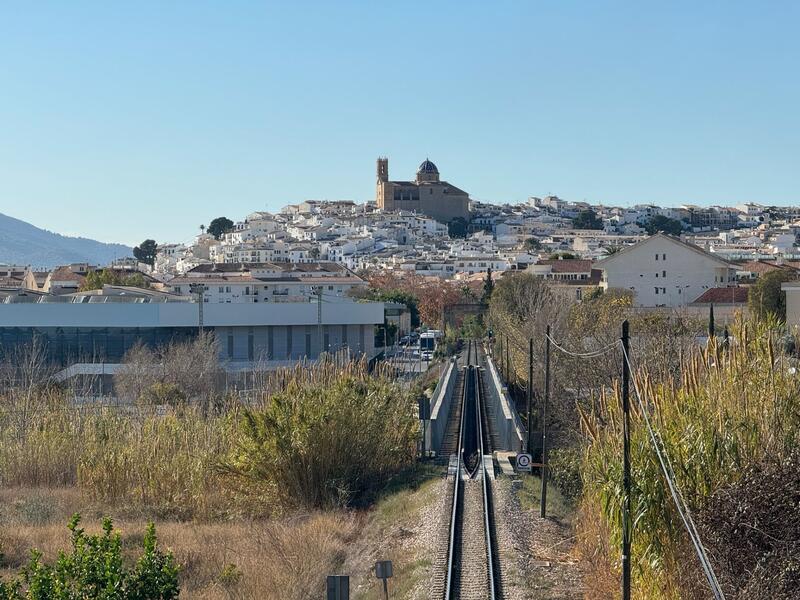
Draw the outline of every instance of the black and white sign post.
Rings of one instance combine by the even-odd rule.
[[[527,453],[517,454],[516,461],[516,470],[519,472],[531,472],[532,468],[532,458],[531,454]]]

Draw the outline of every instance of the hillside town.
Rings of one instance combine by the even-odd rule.
[[[793,276],[800,273],[800,207],[763,206],[752,202],[734,207],[683,205],[668,208],[643,203],[628,207],[597,205],[550,196],[532,197],[523,204],[492,204],[470,200],[468,193],[441,179],[437,166],[428,159],[422,162],[413,181],[389,181],[388,158],[377,160],[376,199],[359,204],[352,201],[309,200],[285,206],[276,212],[256,211],[235,222],[222,217],[219,231],[201,229],[190,243],[159,242],[152,260],[122,259],[107,265],[73,264],[38,272],[25,265],[4,265],[0,274],[0,297],[5,303],[100,302],[111,296],[117,302],[129,297],[141,302],[193,300],[201,283],[204,303],[313,303],[321,292],[326,300],[347,301],[370,274],[413,275],[467,284],[521,270],[547,279],[575,302],[594,289],[620,288],[634,292],[636,306],[706,312],[712,302],[723,315],[747,308],[748,288],[764,273],[779,270]],[[87,287],[87,278],[93,270],[113,274],[111,283]],[[800,293],[800,285],[785,283],[787,298]],[[788,300],[790,323],[800,319],[791,309],[798,303]]]
[[[392,2],[84,2],[0,4],[2,170],[0,203],[0,600],[800,600],[800,235],[798,78],[800,3],[757,3],[431,2],[420,5]]]

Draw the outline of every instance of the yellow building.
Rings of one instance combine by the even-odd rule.
[[[390,181],[388,174],[388,158],[382,157],[377,159],[377,181],[376,202],[379,208],[389,211],[411,211],[425,215],[446,223],[459,217],[468,222],[470,218],[468,193],[445,181],[440,181],[439,171],[434,163],[427,159],[418,167],[415,181]]]

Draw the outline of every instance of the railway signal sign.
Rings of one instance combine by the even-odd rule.
[[[516,458],[516,470],[524,472],[531,472],[532,468],[532,455],[524,453],[522,454],[518,454]]]

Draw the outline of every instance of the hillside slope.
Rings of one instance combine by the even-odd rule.
[[[132,248],[119,244],[108,244],[85,238],[65,236],[38,228],[28,223],[0,213],[0,263],[19,265],[30,265],[35,268],[50,268],[59,265],[82,262],[104,265],[115,259],[132,255]]]

